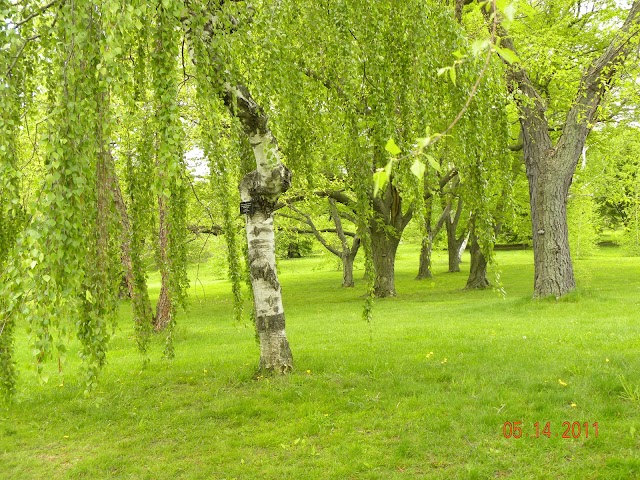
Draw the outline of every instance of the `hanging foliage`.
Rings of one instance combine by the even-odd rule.
[[[184,306],[186,297],[185,202],[186,185],[179,106],[177,99],[177,58],[179,50],[181,2],[163,2],[156,10],[147,8],[146,2],[115,0],[77,0],[65,2],[53,2],[29,15],[29,4],[2,12],[14,22],[0,28],[0,43],[11,46],[12,56],[1,55],[0,67],[8,76],[0,82],[0,179],[2,183],[0,211],[0,263],[2,267],[0,365],[3,391],[11,392],[16,382],[12,356],[12,330],[19,317],[28,321],[34,359],[40,373],[44,362],[55,355],[62,368],[68,340],[73,333],[79,337],[86,373],[86,391],[95,387],[99,370],[105,363],[108,343],[116,316],[118,289],[122,275],[120,252],[122,234],[114,197],[118,171],[126,162],[127,184],[130,199],[132,260],[138,294],[133,299],[136,318],[146,318],[148,323],[138,322],[140,349],[146,350],[150,322],[143,259],[144,246],[153,223],[151,200],[157,198],[166,202],[166,224],[167,255],[161,260],[161,269],[168,274],[173,308],[171,325],[168,329],[166,355],[172,356],[171,332],[177,306]],[[33,97],[46,102],[48,115],[37,123],[41,129],[29,161],[43,161],[32,168],[41,171],[37,194],[23,210],[18,176],[20,117],[29,128],[28,106]],[[146,80],[148,56],[155,71],[151,84]],[[115,118],[125,112],[134,113],[127,121]],[[153,89],[151,106],[146,92]],[[131,135],[122,135],[131,126]]]

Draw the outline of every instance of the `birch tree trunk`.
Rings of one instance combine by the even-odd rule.
[[[225,83],[225,103],[231,111],[240,121],[244,131],[248,137],[256,160],[256,169],[244,177],[239,187],[243,210],[246,215],[246,231],[248,247],[249,271],[253,293],[256,323],[256,330],[260,346],[259,372],[285,374],[293,369],[293,359],[285,330],[285,317],[280,283],[277,275],[273,218],[273,211],[280,195],[290,187],[291,173],[281,162],[277,143],[267,124],[267,117],[243,85],[234,87]]]

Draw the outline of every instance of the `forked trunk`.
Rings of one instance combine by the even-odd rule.
[[[395,257],[402,233],[412,217],[414,208],[410,207],[404,214],[402,206],[402,198],[399,191],[391,180],[381,195],[373,199],[373,206],[374,214],[369,223],[369,227],[371,242],[372,261],[374,269],[374,295],[379,298],[396,296],[395,283]]]
[[[450,213],[451,207],[450,202],[446,205],[433,229],[431,219],[433,204],[432,194],[429,194],[428,198],[425,199],[427,208],[427,212],[425,222],[426,236],[423,237],[421,248],[419,264],[419,271],[416,280],[432,278],[431,261],[433,242],[439,233]],[[441,189],[454,176],[450,173],[441,183]]]
[[[580,80],[575,98],[566,116],[561,135],[554,144],[549,134],[549,122],[545,115],[546,103],[536,90],[527,72],[520,63],[507,62],[507,76],[510,83],[519,89],[517,100],[522,131],[524,159],[527,169],[530,196],[535,270],[534,297],[554,296],[559,297],[573,290],[576,286],[569,248],[566,208],[568,192],[575,169],[588,135],[596,121],[599,106],[604,94],[608,91],[617,72],[637,46],[636,42],[630,41],[640,22],[640,0],[634,0],[625,21],[602,54],[591,63]],[[499,33],[502,46],[516,52],[512,40],[500,26]]]

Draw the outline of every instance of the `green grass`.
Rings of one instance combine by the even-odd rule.
[[[402,245],[397,264],[397,298],[376,301],[374,322],[369,326],[361,320],[363,284],[349,290],[340,288],[341,273],[322,257],[279,262],[290,339],[297,370],[286,378],[253,378],[258,354],[252,327],[233,325],[228,283],[217,278],[213,266],[202,266],[189,311],[178,319],[175,361],[161,360],[162,338],[155,338],[149,366],[143,370],[133,342],[128,305],[124,309],[98,389],[88,398],[84,397],[79,362],[69,353],[63,387],[55,365],[49,366],[50,382],[40,386],[34,370],[23,367],[14,404],[0,410],[0,479],[81,478],[210,479],[384,479],[527,478],[623,479],[640,478],[640,259],[620,256],[622,250],[607,248],[575,265],[580,290],[561,301],[531,301],[533,268],[531,251],[497,253],[506,299],[492,291],[462,292],[467,274],[437,273],[433,281],[414,281],[418,251],[416,246]],[[501,430],[505,422],[521,421],[525,433],[534,434],[534,422],[550,422],[552,437],[505,439]],[[599,437],[561,439],[564,421],[599,422]],[[19,328],[18,357],[23,366],[30,355],[26,334]],[[435,272],[445,272],[445,257],[440,251],[435,258]]]

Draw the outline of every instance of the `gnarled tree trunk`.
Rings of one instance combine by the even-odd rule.
[[[480,247],[476,234],[472,229],[470,236],[469,244],[471,261],[470,262],[470,273],[466,284],[465,289],[483,289],[489,287],[490,284],[487,278],[487,261]]]
[[[567,205],[568,193],[577,159],[573,163],[573,168],[567,169],[554,168],[552,164],[559,163],[558,168],[561,164],[552,155],[534,162],[527,162],[527,173],[529,180],[535,272],[534,283],[534,291],[536,296],[543,297],[552,295],[560,296],[576,288],[569,245],[567,218]],[[542,169],[539,165],[546,165]]]

